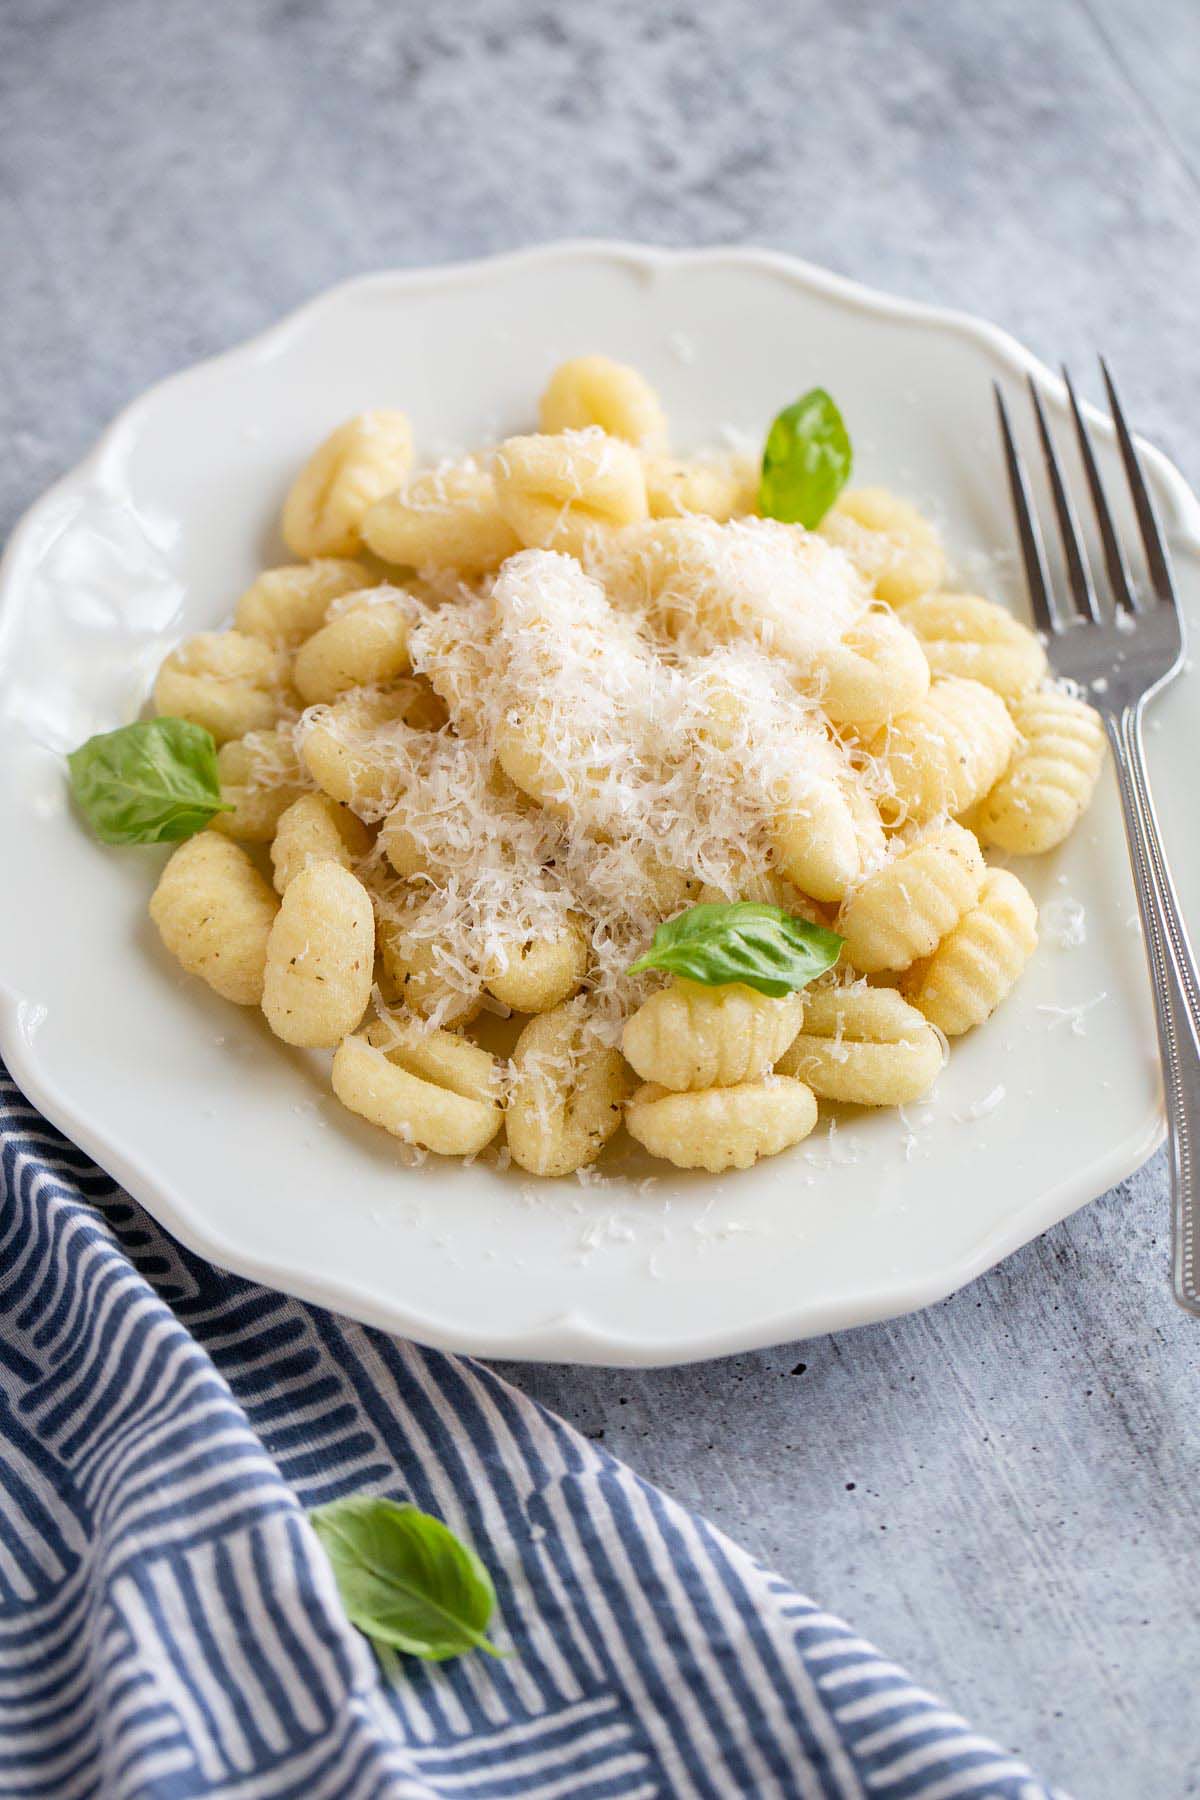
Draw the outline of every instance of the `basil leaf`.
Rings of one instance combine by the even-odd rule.
[[[483,1634],[496,1602],[493,1584],[480,1558],[437,1518],[386,1498],[360,1495],[341,1499],[316,1509],[308,1515],[330,1560],[347,1616],[368,1638],[429,1660],[441,1661],[477,1648],[499,1655]]]
[[[844,940],[838,935],[770,904],[749,902],[699,904],[658,926],[651,949],[630,966],[630,973],[658,968],[712,987],[739,982],[771,997],[780,997],[805,986],[836,963]]]
[[[94,736],[67,757],[70,783],[76,801],[96,836],[110,845],[178,841],[197,832],[217,813],[234,809],[222,801],[214,740],[207,730],[181,718],[159,717]]]
[[[839,410],[827,391],[816,387],[779,413],[770,428],[764,449],[758,507],[763,516],[815,528],[833,504],[851,474],[853,458],[851,442]]]

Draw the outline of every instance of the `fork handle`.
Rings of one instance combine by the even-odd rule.
[[[1105,719],[1113,752],[1154,994],[1158,1037],[1163,1073],[1171,1162],[1173,1292],[1180,1307],[1200,1315],[1200,1172],[1195,1161],[1200,1147],[1200,975],[1181,914],[1149,787],[1142,734],[1143,705],[1142,700]]]

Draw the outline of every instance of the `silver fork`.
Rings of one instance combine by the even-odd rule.
[[[1173,1292],[1181,1307],[1200,1315],[1200,1174],[1195,1163],[1200,1144],[1200,976],[1180,911],[1149,788],[1142,735],[1144,704],[1178,674],[1184,661],[1185,638],[1166,544],[1111,374],[1101,358],[1101,367],[1146,563],[1148,594],[1137,592],[1113,520],[1082,411],[1067,370],[1063,374],[1107,575],[1108,600],[1099,599],[1073,507],[1036,384],[1028,383],[1061,542],[1067,594],[1054,597],[1041,533],[1001,388],[995,390],[1014,511],[1033,613],[1055,672],[1079,683],[1103,718],[1113,753],[1154,995],[1171,1153]]]

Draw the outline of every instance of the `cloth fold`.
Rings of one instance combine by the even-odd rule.
[[[1052,1791],[851,1632],[613,1458],[477,1363],[413,1346],[216,1270],[185,1251],[29,1105],[0,1068],[0,1792],[14,1800],[192,1800],[653,1800],[1052,1800]],[[492,1635],[510,1654],[430,1665],[371,1649],[344,1619],[330,1571],[303,1509],[357,1490],[389,1493],[437,1514],[477,1549],[494,1577],[499,1603]]]

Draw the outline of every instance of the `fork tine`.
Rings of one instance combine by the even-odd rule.
[[[1136,602],[1128,570],[1114,526],[1091,440],[1074,386],[1067,368],[1063,366],[1062,373],[1070,402],[1082,461],[1091,496],[1114,602],[1130,611],[1136,610]]]
[[[1051,603],[1049,582],[1041,536],[1031,502],[1025,470],[1016,445],[1002,391],[998,383],[993,383],[1010,487],[1033,616],[1038,629],[1048,634],[1057,633],[1058,626]]]
[[[1173,603],[1175,598],[1173,581],[1168,555],[1154,506],[1112,377],[1105,360],[1101,356],[1100,365],[1116,430],[1120,450],[1135,509],[1153,587],[1158,600]]]
[[[1039,393],[1030,375],[1027,382],[1033,406],[1055,510],[1071,592],[1078,610],[1094,623],[1099,623],[1100,615],[1074,512],[1063,480],[1060,466]]]

